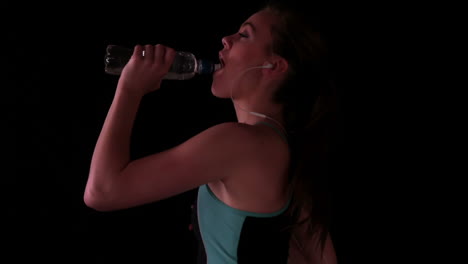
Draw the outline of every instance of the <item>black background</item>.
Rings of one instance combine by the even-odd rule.
[[[259,5],[250,1],[220,2],[210,5],[196,1],[162,3],[156,2],[141,2],[106,3],[101,6],[73,2],[49,4],[45,3],[6,5],[12,16],[7,25],[6,47],[7,84],[2,102],[8,107],[5,145],[13,160],[6,159],[6,166],[14,170],[13,177],[6,174],[6,232],[8,240],[6,252],[11,253],[17,258],[32,258],[54,262],[76,260],[106,263],[124,262],[129,259],[131,263],[193,263],[194,257],[192,233],[188,231],[190,204],[197,194],[195,190],[155,203],[121,211],[101,213],[86,207],[82,198],[94,146],[113,97],[117,80],[116,76],[107,75],[103,72],[105,47],[110,43],[132,47],[136,44],[164,44],[179,50],[191,51],[198,56],[216,60],[223,36],[236,32],[240,24],[254,12]],[[175,146],[214,124],[236,120],[231,100],[215,98],[210,92],[211,78],[204,76],[199,76],[187,81],[165,81],[160,90],[144,97],[135,122],[131,150],[132,158],[137,158]],[[365,246],[354,242],[358,233],[356,223],[360,221],[355,208],[358,194],[353,191],[354,180],[347,172],[351,160],[343,144],[338,154],[332,177],[334,201],[332,233],[339,261],[343,263],[355,263],[354,255]],[[336,81],[342,95],[347,88],[345,58],[349,41],[345,36],[346,20],[341,15],[337,6],[321,5],[314,10],[323,16],[322,26],[329,40]]]

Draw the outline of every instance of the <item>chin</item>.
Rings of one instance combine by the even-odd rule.
[[[219,95],[218,97],[217,92],[214,87],[215,86],[211,86],[211,92],[213,95],[214,96],[219,98]]]
[[[216,85],[215,82],[213,82],[211,87],[211,91],[214,96],[218,98],[224,99],[226,98],[230,98],[230,97],[229,93],[221,89],[220,90],[221,86],[220,85]]]

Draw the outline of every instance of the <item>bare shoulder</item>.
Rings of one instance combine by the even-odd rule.
[[[229,162],[240,161],[245,167],[256,162],[256,165],[262,158],[258,155],[263,154],[267,154],[270,152],[265,148],[268,144],[268,140],[259,129],[253,126],[246,124],[234,122],[226,122],[211,127],[202,132],[191,139],[191,145],[198,141],[203,145],[207,152],[222,154],[219,152],[230,153],[227,157],[231,160]]]
[[[282,177],[289,160],[289,149],[278,134],[269,127],[265,126],[254,126],[246,124],[233,122],[226,122],[212,127],[197,135],[206,147],[207,152],[212,153],[228,152],[227,161],[230,165],[230,169],[226,171],[229,174],[222,181],[231,183],[239,181],[245,186],[244,180],[255,181],[264,185],[266,180],[271,184],[273,178]],[[268,177],[268,179],[262,179],[263,176]]]
[[[222,123],[205,130],[204,136],[210,137],[217,134],[220,138],[218,140],[224,141],[225,139],[227,144],[233,144],[240,148],[249,150],[252,155],[262,154],[270,160],[270,162],[274,155],[283,154],[287,155],[288,147],[279,136],[278,134],[269,127],[265,126],[254,126],[252,125],[234,122],[225,122],[227,123]],[[258,162],[260,159],[257,155]]]
[[[193,147],[194,147],[198,144],[203,144],[205,149],[209,150],[212,149],[220,149],[221,147],[228,146],[232,148],[224,149],[226,152],[238,149],[254,148],[253,144],[258,144],[258,137],[255,132],[249,125],[247,125],[235,122],[227,122],[215,125],[205,130],[194,136],[189,140],[179,146],[179,149],[183,149],[187,143]]]
[[[229,136],[233,137],[240,136],[247,136],[248,134],[252,134],[252,130],[248,128],[251,127],[248,125],[236,122],[225,122],[210,127],[198,134],[199,135],[204,135],[202,134],[208,135],[212,133],[220,133],[221,131],[221,135]]]
[[[268,126],[256,126],[240,124],[226,124],[227,128],[232,125],[237,134],[235,137],[238,141],[234,143],[244,149],[245,155],[239,158],[240,161],[230,175],[220,181],[210,183],[210,187],[218,198],[231,207],[241,210],[260,213],[271,213],[283,208],[287,198],[287,172],[289,161],[289,150],[287,145],[277,133]]]

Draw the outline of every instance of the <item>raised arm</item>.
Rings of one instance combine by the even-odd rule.
[[[94,157],[85,191],[84,200],[88,206],[100,211],[106,211],[122,209],[157,201],[176,195],[213,181],[222,180],[233,175],[241,168],[255,162],[251,155],[255,152],[257,142],[249,131],[235,123],[224,123],[210,128],[204,131],[181,144],[165,151],[144,157],[130,162],[124,167],[113,165],[111,160],[107,158],[100,159]],[[99,152],[103,154],[121,150],[116,147],[119,143],[112,144],[110,141],[106,149],[102,145]],[[122,119],[116,119],[113,126],[118,127],[117,123],[129,122]],[[107,132],[118,134],[118,130],[113,130],[111,123]]]

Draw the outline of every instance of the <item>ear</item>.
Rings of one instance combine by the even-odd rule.
[[[283,75],[286,73],[287,73],[289,65],[287,61],[283,58],[279,56],[276,56],[276,57],[270,60],[265,62],[264,67],[266,70],[270,75]]]

